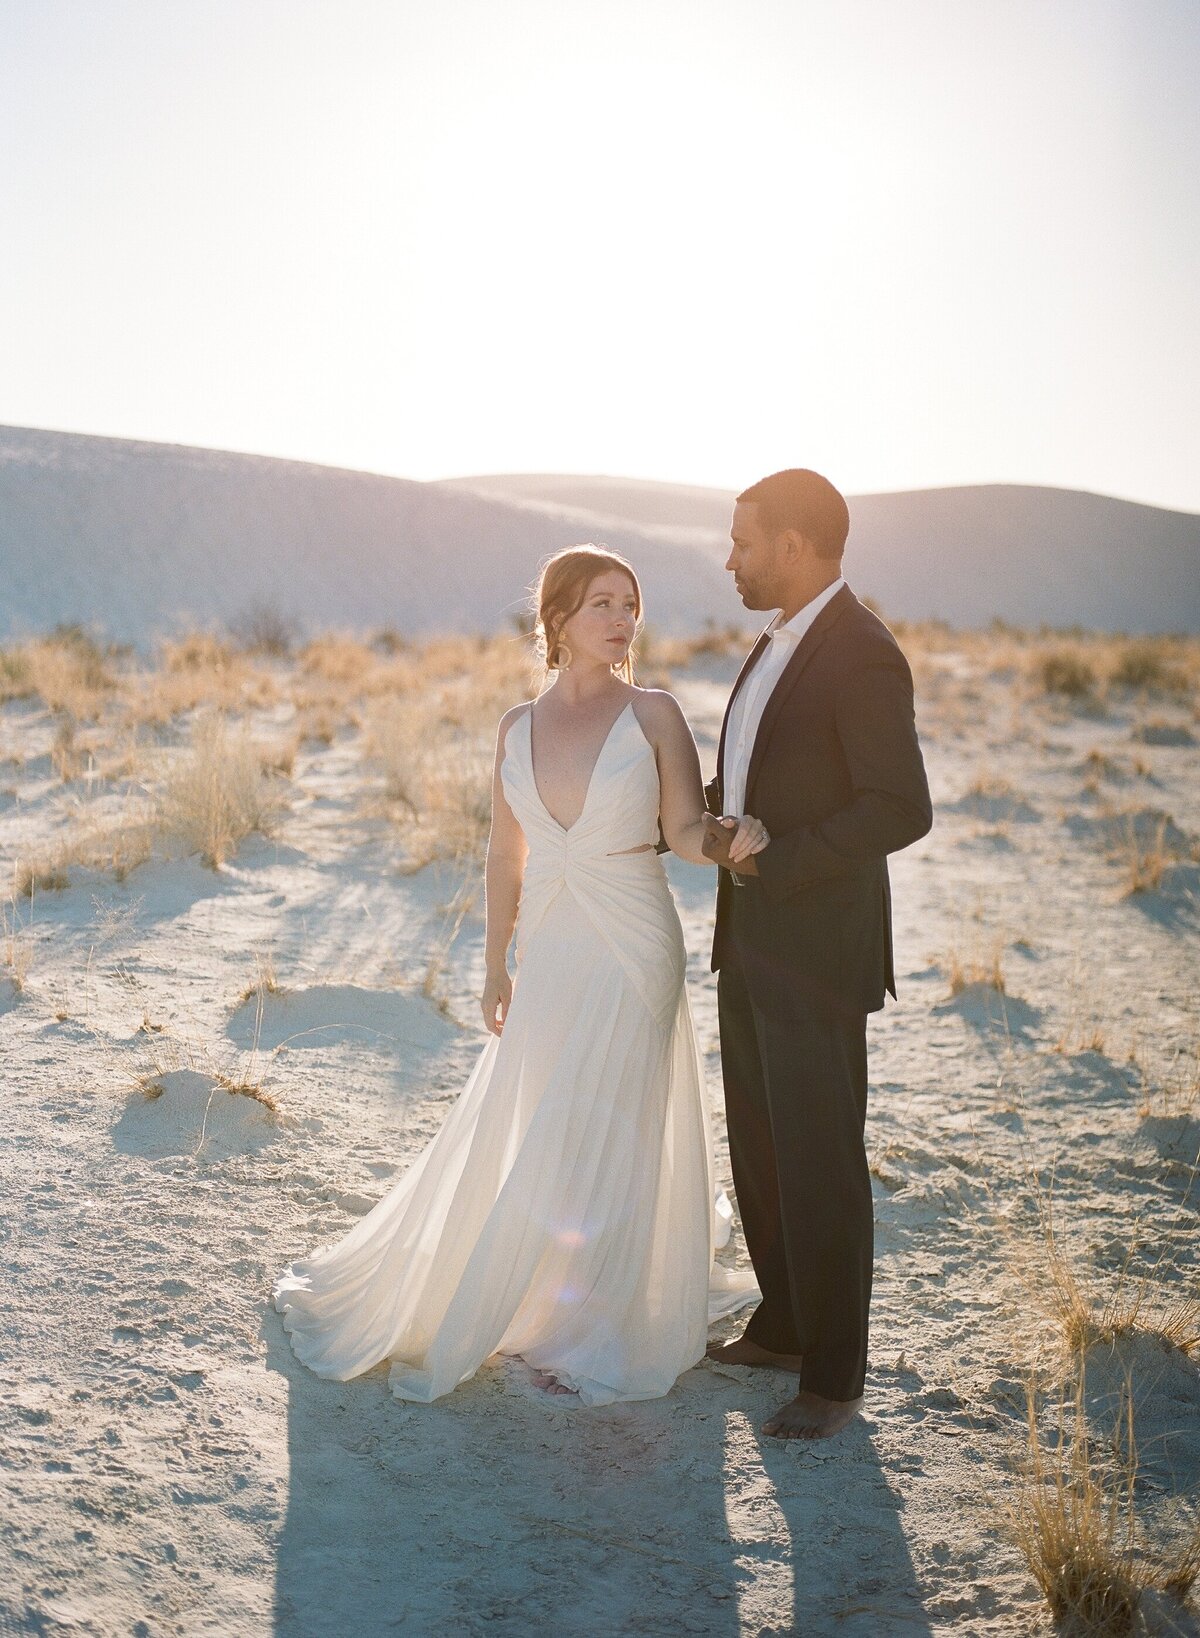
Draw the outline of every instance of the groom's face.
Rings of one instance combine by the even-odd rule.
[[[747,609],[763,611],[781,607],[785,598],[784,582],[786,558],[782,534],[771,535],[764,529],[759,504],[747,501],[735,503],[731,533],[732,546],[725,568],[733,573],[737,591]]]

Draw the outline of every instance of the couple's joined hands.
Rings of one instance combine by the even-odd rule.
[[[770,837],[761,821],[749,815],[716,817],[710,814],[704,817],[704,834],[701,846],[704,855],[719,866],[735,870],[740,874],[758,875],[753,856],[762,851],[770,843]]]

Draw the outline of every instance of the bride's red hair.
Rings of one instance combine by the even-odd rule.
[[[535,616],[534,632],[540,657],[548,670],[558,670],[563,660],[561,634],[565,622],[583,606],[590,585],[600,575],[615,570],[627,576],[632,584],[635,601],[636,631],[641,629],[643,609],[641,588],[632,565],[622,555],[589,543],[562,549],[545,560],[541,566],[532,599]],[[632,684],[634,680],[632,643],[623,661],[613,667],[614,673]]]

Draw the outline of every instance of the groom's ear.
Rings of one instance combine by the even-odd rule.
[[[781,535],[781,549],[788,564],[796,564],[811,559],[817,555],[816,543],[800,531],[793,528],[784,530]]]

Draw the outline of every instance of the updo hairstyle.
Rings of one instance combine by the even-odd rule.
[[[614,569],[627,576],[632,584],[635,602],[635,639],[641,629],[643,608],[640,585],[632,567],[624,557],[603,547],[589,543],[565,548],[546,559],[541,566],[532,597],[535,618],[534,633],[539,656],[548,671],[558,670],[570,663],[569,649],[561,639],[562,626],[583,606],[590,585],[599,576]],[[632,642],[623,660],[612,667],[613,673],[632,685],[634,678]]]

